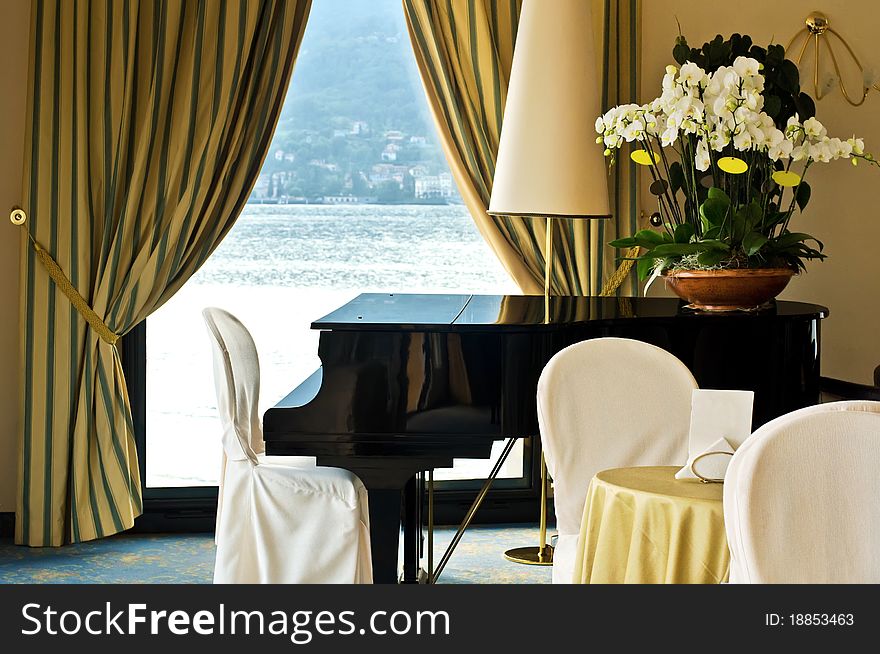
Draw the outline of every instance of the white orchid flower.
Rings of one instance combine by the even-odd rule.
[[[783,139],[777,143],[773,144],[769,147],[767,152],[768,156],[773,162],[781,159],[787,159],[791,156],[794,145],[791,141]]]
[[[708,147],[704,139],[700,139],[698,142],[695,153],[695,165],[698,170],[703,171],[708,170],[711,164],[711,160]]]
[[[703,172],[711,167],[711,151],[723,153],[732,146],[739,152],[754,151],[774,162],[787,159],[810,162],[828,162],[836,159],[865,156],[864,141],[854,136],[849,139],[829,138],[825,127],[815,117],[801,123],[797,113],[789,118],[784,129],[777,128],[774,119],[763,111],[765,80],[759,63],[752,57],[738,57],[732,66],[721,66],[711,75],[693,62],[688,62],[679,69],[672,65],[666,68],[661,95],[644,105],[628,104],[612,108],[596,120],[595,129],[609,156],[624,143],[655,136],[664,149],[676,143],[682,134],[694,134],[698,140],[692,166]]]
[[[621,135],[626,142],[631,142],[640,138],[644,135],[645,125],[643,121],[639,119],[634,120],[625,127],[621,133]]]
[[[836,137],[830,139],[826,142],[831,152],[831,154],[834,159],[849,158],[852,152],[852,145]]]
[[[803,128],[807,136],[811,138],[823,138],[828,134],[826,129],[814,116],[803,123]]]
[[[773,147],[780,145],[785,140],[785,136],[782,131],[771,126],[772,127],[766,130],[768,137],[768,146]]]
[[[764,101],[763,95],[757,92],[750,91],[745,93],[744,98],[744,105],[754,112],[759,112],[763,109]]]
[[[857,155],[864,155],[864,141],[860,138],[853,137],[847,140],[847,142],[852,148],[851,152]]]
[[[727,106],[729,100],[728,96],[721,95],[716,98],[712,105],[712,110],[715,115],[720,117],[729,111]]]
[[[730,142],[730,132],[723,127],[719,125],[709,133],[708,137],[709,143],[712,149],[720,153]]]
[[[686,62],[679,71],[678,81],[689,86],[699,86],[706,79],[706,72],[696,64],[692,62]]]
[[[830,162],[833,158],[832,149],[827,141],[823,141],[808,145],[809,151],[809,158],[814,161],[825,163]]]
[[[751,149],[753,145],[753,137],[747,129],[741,129],[738,133],[733,136],[733,143],[735,148],[740,151],[747,151]]]
[[[759,75],[760,65],[758,61],[753,58],[739,56],[734,61],[733,68],[737,74],[742,78],[752,77]]]
[[[678,130],[676,126],[671,126],[666,128],[661,135],[661,143],[663,147],[669,147],[677,140],[678,136]]]
[[[793,147],[790,157],[792,160],[796,162],[804,160],[809,159],[811,145],[808,143],[804,143]]]

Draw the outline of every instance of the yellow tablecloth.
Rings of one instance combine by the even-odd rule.
[[[574,583],[718,583],[727,580],[729,569],[729,552],[724,528],[722,504],[722,485],[674,479],[676,467],[634,467],[602,471],[594,477],[588,490],[575,564]]]

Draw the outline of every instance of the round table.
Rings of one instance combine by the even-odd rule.
[[[574,583],[718,583],[727,580],[729,569],[729,553],[723,521],[722,484],[708,484],[693,480],[674,480],[677,467],[632,467],[606,470],[598,473],[591,481],[587,494],[575,564]]]

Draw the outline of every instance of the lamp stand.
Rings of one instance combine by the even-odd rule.
[[[553,236],[552,231],[554,219],[551,217],[546,218],[545,237],[545,269],[544,286],[545,324],[551,323],[550,316],[550,300],[553,253]]]
[[[529,565],[547,566],[552,565],[554,548],[547,543],[547,510],[548,478],[546,462],[542,451],[541,458],[541,477],[539,543],[537,547],[522,547],[509,550],[504,553],[505,558],[514,562]],[[545,241],[545,282],[544,286],[545,324],[550,324],[550,285],[552,270],[552,247],[553,243],[552,230],[554,219],[549,216],[546,220]]]
[[[548,484],[546,463],[542,452],[541,461],[541,497],[539,543],[538,547],[523,547],[507,550],[504,554],[505,558],[513,562],[529,565],[547,566],[552,565],[554,548],[547,543],[547,488]]]

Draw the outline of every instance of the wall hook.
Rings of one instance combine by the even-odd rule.
[[[24,210],[19,207],[13,207],[13,208],[10,214],[10,220],[13,225],[20,226],[24,224],[27,219],[27,215]]]

